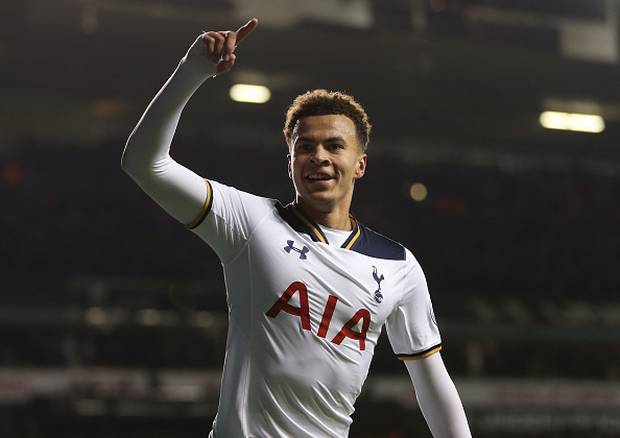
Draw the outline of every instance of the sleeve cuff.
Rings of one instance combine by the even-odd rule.
[[[209,181],[205,178],[204,180],[207,187],[207,192],[204,204],[202,210],[194,220],[184,226],[189,230],[194,229],[200,225],[204,220],[211,209],[213,198],[213,193],[211,185]]]
[[[420,352],[412,354],[397,354],[397,357],[401,360],[418,360],[423,359],[432,355],[442,350],[442,344],[440,343]]]

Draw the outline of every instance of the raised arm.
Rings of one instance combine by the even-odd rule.
[[[440,353],[438,352],[422,359],[406,361],[405,363],[415,388],[416,396],[423,414],[434,438],[471,438],[471,434],[465,413],[460,399],[454,384],[447,371]]]
[[[259,22],[254,18],[236,31],[218,32],[205,32],[198,36],[169,78],[150,103],[128,139],[121,160],[121,166],[143,190],[171,215],[184,224],[190,225],[202,211],[207,197],[207,186],[202,177],[174,161],[170,156],[170,146],[183,109],[195,91],[208,79],[228,71],[232,68],[236,59],[235,50],[238,44],[249,35]]]

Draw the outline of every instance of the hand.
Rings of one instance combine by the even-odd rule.
[[[257,19],[253,18],[236,31],[205,31],[196,39],[181,62],[201,66],[206,70],[213,71],[217,74],[222,74],[230,70],[235,63],[236,57],[234,52],[236,48],[254,29],[258,23]]]

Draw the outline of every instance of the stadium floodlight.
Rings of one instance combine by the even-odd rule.
[[[417,202],[421,202],[425,200],[428,194],[428,192],[427,188],[423,183],[417,182],[411,185],[409,193],[411,198]]]
[[[543,111],[539,118],[540,124],[545,128],[549,129],[574,131],[578,132],[601,133],[605,128],[605,124],[604,120],[600,115],[588,114],[571,113],[552,111]]]
[[[240,102],[256,103],[259,104],[265,103],[270,100],[271,94],[269,88],[259,85],[239,84],[235,84],[230,89],[229,93],[230,97],[233,101]]]

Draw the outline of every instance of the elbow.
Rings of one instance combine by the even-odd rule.
[[[126,158],[126,154],[125,156],[124,152],[121,158],[120,163],[121,168],[125,173],[129,173],[128,164]]]
[[[125,148],[122,154],[120,162],[122,170],[127,174],[133,177],[137,176],[139,172],[139,163],[136,159],[135,154],[132,154],[131,151],[132,146],[130,144],[132,136],[130,136],[126,143]]]
[[[122,154],[121,161],[120,160],[121,169],[127,174],[131,175],[134,171],[133,167],[130,160],[128,160],[126,152]]]
[[[124,153],[121,158],[121,168],[125,174],[129,175],[130,177],[135,178],[137,173],[135,166],[135,165],[132,164],[131,160],[127,160],[127,155],[128,154]]]
[[[133,179],[137,181],[151,178],[165,172],[166,168],[173,162],[169,154],[163,154],[158,158],[156,151],[152,151],[150,146],[143,141],[137,142],[132,140],[132,136],[130,136],[127,142],[120,161],[121,169]]]
[[[150,162],[147,157],[142,156],[138,153],[132,153],[130,146],[128,145],[123,153],[120,161],[121,169],[137,183],[139,184],[144,181],[151,179],[156,173],[155,165]]]
[[[135,160],[129,159],[127,153],[124,153],[121,159],[121,168],[125,174],[131,177],[134,181],[138,182],[140,180],[144,178],[146,172],[141,167]]]

